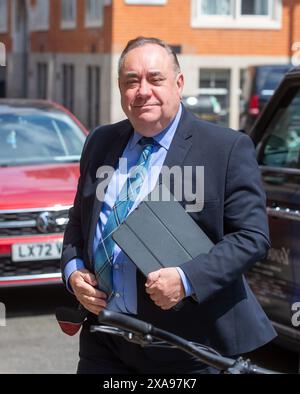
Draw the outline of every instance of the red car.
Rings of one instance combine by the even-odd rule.
[[[63,232],[68,219],[68,210],[73,203],[79,172],[79,161],[83,145],[88,132],[72,114],[59,105],[51,102],[39,100],[0,100],[0,288],[10,286],[57,283],[61,282],[60,267],[60,259],[62,244]]]

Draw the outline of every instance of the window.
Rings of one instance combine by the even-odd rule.
[[[241,5],[241,15],[258,15],[267,16],[269,13],[269,9],[270,1],[266,0],[242,0]]]
[[[6,33],[7,31],[7,27],[8,13],[7,0],[0,0],[0,33]]]
[[[30,30],[33,31],[41,31],[48,30],[49,28],[49,0],[36,0],[35,4],[31,6],[30,13],[29,11],[30,25]]]
[[[206,1],[208,0],[204,1],[201,1],[201,14],[204,15],[230,15],[231,13],[231,6],[232,1],[230,0],[214,0]]]
[[[86,0],[85,3],[86,10],[85,15],[85,26],[88,27],[95,27],[102,26],[103,22],[103,12],[104,0]]]
[[[1,62],[0,64],[0,98],[6,97],[6,67],[1,67]]]
[[[0,42],[0,69],[1,71],[1,66],[5,66],[6,64],[6,48],[4,44]]]
[[[37,63],[37,97],[40,99],[47,99],[48,83],[48,64],[46,63]]]
[[[42,163],[58,163],[79,161],[85,137],[79,127],[69,116],[62,112],[32,108],[34,109],[27,108],[26,111],[12,111],[0,114],[0,165],[7,165],[7,166]]]
[[[268,129],[268,136],[263,151],[262,160],[262,164],[268,166],[275,167],[296,168],[300,169],[300,116],[299,112],[300,100],[300,89],[293,93],[289,99],[289,102],[283,102],[281,106],[272,120]]]
[[[167,2],[167,0],[125,0],[126,5],[127,4],[144,5],[165,5]]]
[[[88,66],[87,69],[87,124],[89,129],[95,128],[100,122],[100,96],[101,84],[100,79],[101,75],[101,71],[100,67],[96,66]]]
[[[229,114],[230,82],[230,70],[224,69],[200,69],[199,86],[199,96],[203,98],[208,96],[214,103],[214,112],[218,114],[217,124],[218,123],[228,127],[229,119]],[[211,120],[208,116],[205,120]]]
[[[210,27],[214,28],[218,27],[227,28],[273,28],[279,29],[281,26],[281,16],[282,0],[192,0],[193,9],[192,10],[192,27]]]
[[[67,108],[72,112],[74,111],[74,85],[75,81],[74,74],[74,66],[72,65],[67,64],[63,64],[63,78],[62,89],[63,105]]]
[[[241,114],[244,110],[246,105],[245,103],[245,99],[243,93],[243,89],[245,88],[246,76],[247,70],[245,69],[240,69],[239,88],[239,114]]]
[[[75,28],[76,26],[76,13],[77,1],[75,0],[62,0],[61,7],[62,5],[61,14],[61,27],[62,29]]]

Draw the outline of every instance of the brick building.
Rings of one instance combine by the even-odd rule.
[[[70,109],[90,128],[97,124],[117,121],[124,117],[119,102],[117,82],[117,62],[121,51],[128,40],[139,35],[158,36],[176,48],[185,77],[185,94],[213,94],[228,111],[228,125],[238,128],[238,111],[243,71],[249,64],[287,63],[290,59],[292,44],[300,41],[300,0],[24,0],[0,0],[0,42],[5,44],[7,52],[7,67],[0,67],[0,94],[12,97],[48,98],[60,102]]]

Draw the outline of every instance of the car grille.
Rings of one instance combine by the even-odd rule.
[[[50,234],[62,233],[65,229],[68,219],[68,211],[70,207],[64,207],[59,209],[53,208],[48,208],[28,210],[0,211],[0,238],[27,235]]]
[[[29,261],[23,262],[15,262],[17,263],[11,261],[10,257],[0,257],[0,277],[5,280],[5,277],[35,275],[51,274],[56,273],[60,273],[60,261],[58,260]]]

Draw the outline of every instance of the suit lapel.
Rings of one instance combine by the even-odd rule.
[[[121,157],[124,150],[133,131],[132,126],[128,122],[128,127],[117,134],[116,138],[111,141],[111,149],[107,153],[103,162],[103,166],[109,166],[115,169],[118,167],[119,159]],[[93,242],[97,223],[101,210],[104,201],[99,201],[96,195],[96,191],[101,179],[97,178],[95,186],[95,193],[93,206],[92,213],[90,217],[89,231],[88,242],[88,255],[91,263],[93,259]]]
[[[174,166],[181,166],[192,145],[192,124],[189,120],[189,115],[183,106],[183,112],[173,139],[163,165],[170,168]],[[173,192],[174,186],[174,182],[173,177],[171,177],[170,184],[170,191]]]
[[[191,139],[192,133],[191,123],[189,119],[189,113],[182,106],[182,114],[176,131],[165,160],[163,164],[169,167],[176,165],[180,166],[183,162],[188,152],[191,147],[192,143]]]

